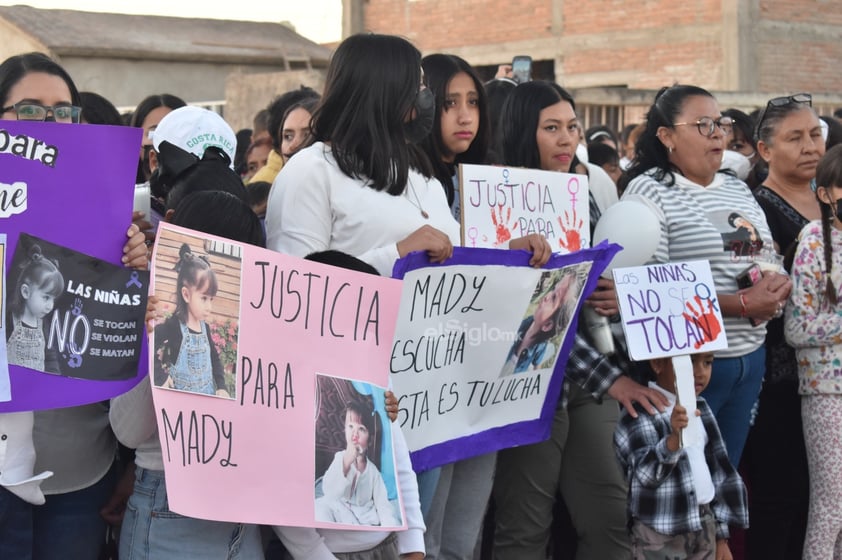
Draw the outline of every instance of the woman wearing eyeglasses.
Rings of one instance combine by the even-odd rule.
[[[751,486],[750,516],[751,526],[747,534],[748,559],[801,559],[808,508],[808,471],[801,416],[801,401],[798,391],[798,375],[795,350],[785,342],[782,318],[775,318],[767,324],[765,381],[760,396],[758,414],[746,447],[744,469]],[[794,250],[798,234],[808,222],[821,219],[820,206],[810,185],[815,176],[818,163],[825,150],[819,119],[812,107],[810,94],[799,94],[771,99],[759,117],[756,128],[757,151],[768,166],[768,176],[755,191],[755,197],[764,211],[774,240],[780,252],[786,254]]]
[[[57,64],[45,55],[38,53],[32,53],[7,59],[3,64],[3,69],[0,73],[0,99],[2,99],[2,120],[28,120],[70,123],[79,123],[81,114],[81,98],[69,75]]]
[[[107,407],[96,403],[91,405],[35,412],[26,412],[0,415],[0,522],[0,558],[33,559],[73,558],[96,560],[104,541],[107,526],[99,513],[114,489],[116,440],[109,424]],[[11,57],[0,63],[0,120],[52,121],[72,124],[80,122],[80,96],[72,80],[63,68],[44,54],[30,53]],[[127,266],[146,266],[146,249],[143,235],[135,225],[129,229],[130,240],[124,249]],[[34,473],[50,469],[55,473],[38,486],[43,477],[29,479]]]
[[[648,202],[661,221],[661,239],[653,260],[659,262],[709,260],[716,287],[719,308],[723,316],[728,348],[716,353],[710,384],[702,394],[714,411],[732,463],[738,466],[749,428],[752,408],[757,399],[765,368],[764,323],[780,313],[792,286],[786,275],[767,273],[753,286],[739,290],[736,277],[754,262],[762,249],[773,246],[772,237],[762,210],[745,184],[733,175],[720,172],[726,136],[732,125],[731,118],[722,116],[715,98],[703,88],[687,85],[677,85],[660,90],[649,111],[645,130],[637,142],[635,162],[628,171],[629,182],[623,196]],[[755,231],[753,235],[742,235],[748,229]]]

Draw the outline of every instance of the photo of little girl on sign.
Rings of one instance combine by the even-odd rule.
[[[169,389],[232,399],[236,397],[236,346],[239,304],[240,259],[231,256],[232,251],[223,251],[216,255],[206,253],[202,239],[168,231],[165,235],[174,237],[160,240],[156,260],[156,295],[171,315],[154,329],[154,381],[156,386]],[[229,293],[223,293],[223,272],[227,277],[224,283]]]
[[[401,527],[400,513],[392,460],[390,425],[383,406],[383,390],[366,383],[319,375],[317,381],[315,520],[339,524]],[[375,408],[375,401],[381,404]]]
[[[10,284],[13,288],[10,294],[9,311],[10,318],[7,322],[7,358],[9,364],[17,365],[44,372],[60,373],[58,362],[58,353],[54,350],[48,353],[46,344],[47,330],[43,320],[55,309],[56,299],[63,294],[65,282],[57,260],[44,255],[40,246],[34,243],[22,256],[16,254],[12,269],[19,272],[16,279],[10,275]]]
[[[500,377],[553,367],[582,292],[590,263],[583,263],[563,268],[543,272],[538,282],[523,319],[517,329],[515,339],[506,358]]]

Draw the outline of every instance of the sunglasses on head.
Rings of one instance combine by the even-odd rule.
[[[767,114],[770,108],[778,108],[787,106],[793,104],[803,104],[812,107],[812,96],[808,93],[798,93],[792,95],[773,98],[768,101],[766,106],[758,119],[754,132],[755,140],[759,140],[759,134]]]

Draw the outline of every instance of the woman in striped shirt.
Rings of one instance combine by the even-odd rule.
[[[645,130],[636,144],[634,161],[627,174],[628,183],[623,198],[638,199],[649,204],[661,221],[661,237],[653,262],[709,260],[716,287],[716,297],[723,319],[729,347],[716,353],[711,381],[703,395],[712,408],[722,432],[731,462],[738,466],[749,428],[752,408],[757,399],[765,369],[765,322],[780,314],[791,288],[791,283],[785,275],[766,272],[755,285],[739,290],[736,277],[753,264],[761,250],[774,247],[764,213],[745,184],[733,175],[720,172],[726,136],[733,124],[730,117],[722,116],[715,98],[704,89],[687,84],[661,89],[649,111]]]

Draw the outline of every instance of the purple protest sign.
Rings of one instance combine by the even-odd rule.
[[[424,253],[414,253],[396,262],[393,277],[404,279],[401,302],[390,365],[392,384],[400,403],[398,417],[409,447],[416,472],[504,448],[546,440],[562,386],[565,365],[572,346],[580,307],[595,287],[599,276],[620,246],[604,243],[599,246],[564,255],[554,254],[543,269],[529,267],[529,252],[455,247],[453,257],[443,264],[431,264]]]
[[[142,131],[132,128],[16,121],[0,121],[0,221],[7,240],[5,255],[6,272],[10,269],[20,233],[27,233],[50,242],[117,265],[121,264],[122,250],[131,218],[135,174]],[[0,403],[0,412],[34,410],[72,406],[105,400],[128,390],[147,374],[145,343],[138,372],[129,379],[114,381],[98,381],[53,375],[14,365],[9,366],[11,401]],[[13,286],[6,286],[5,292],[8,300]],[[9,325],[4,325],[5,335],[9,335]]]

